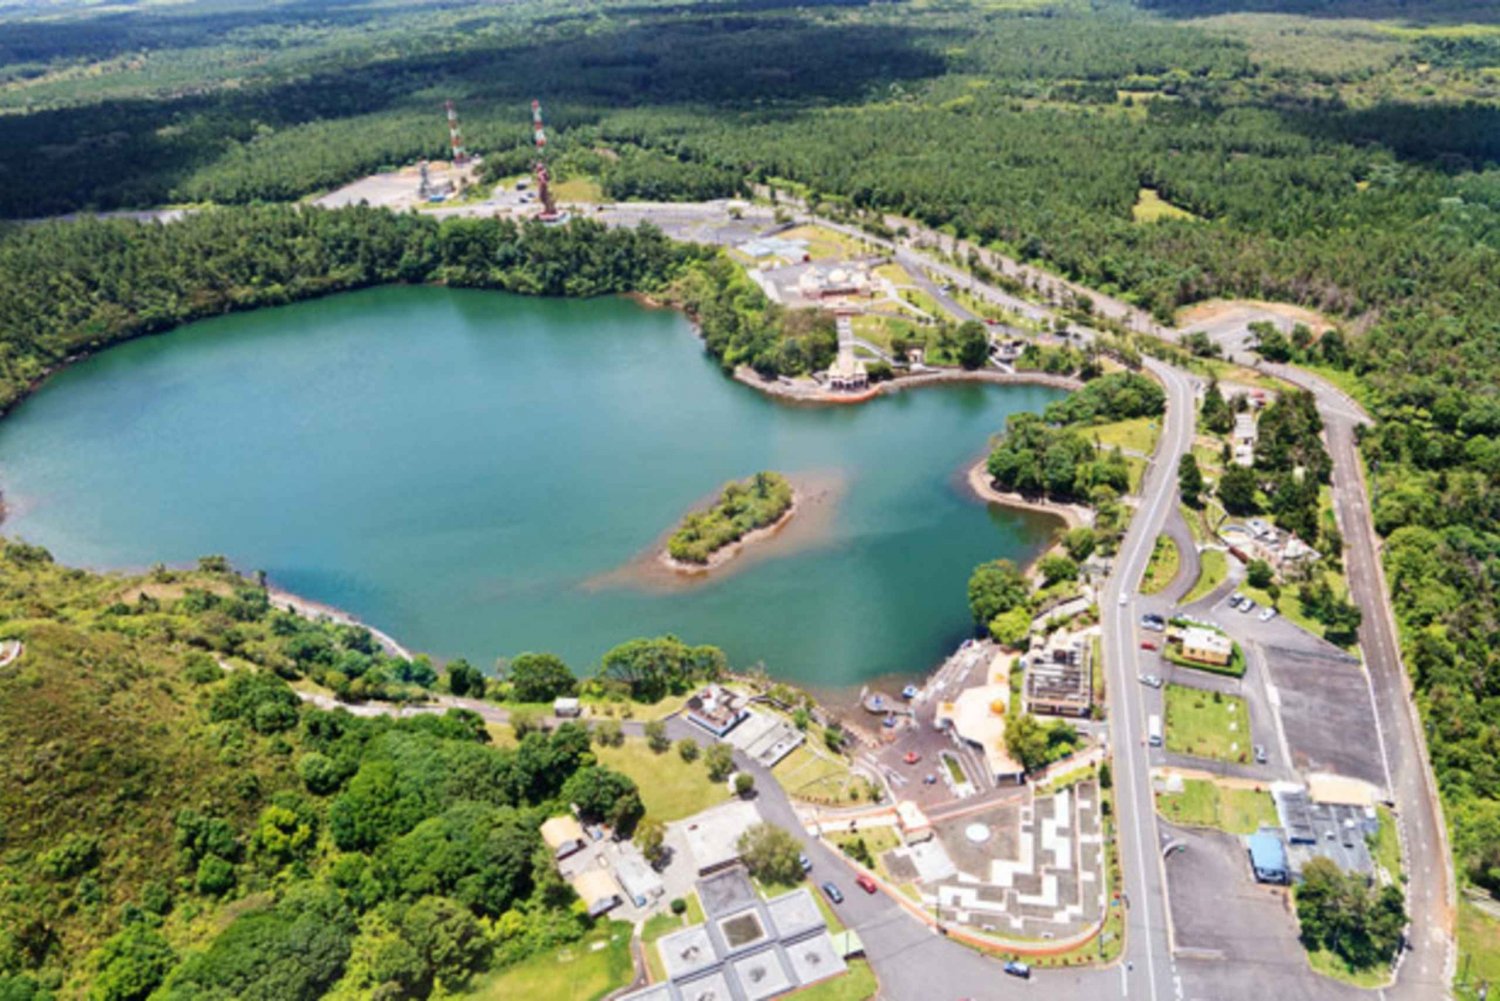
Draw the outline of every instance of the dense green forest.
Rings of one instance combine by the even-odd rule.
[[[441,680],[429,663],[382,656],[366,629],[308,620],[271,606],[262,587],[209,557],[194,571],[155,570],[140,577],[102,576],[58,566],[38,547],[0,540],[0,635],[25,642],[21,661],[0,675],[0,764],[22,794],[0,797],[0,997],[86,996],[111,1001],[152,997],[261,999],[419,997],[462,987],[476,973],[579,938],[592,925],[570,888],[562,882],[537,831],[539,821],[573,802],[590,818],[628,832],[643,813],[634,782],[595,763],[588,730],[575,724],[525,732],[511,748],[496,749],[482,719],[467,710],[402,718],[357,716],[305,706],[286,679],[355,680],[390,697],[430,689]],[[660,695],[726,669],[722,652],[665,637],[624,643],[606,656],[590,690]],[[495,694],[513,698],[527,676],[527,658],[518,656]],[[463,664],[441,683],[472,695],[473,670]]]

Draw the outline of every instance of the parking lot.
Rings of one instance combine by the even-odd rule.
[[[1305,951],[1297,938],[1297,922],[1287,890],[1257,883],[1252,879],[1245,848],[1239,838],[1224,833],[1184,829],[1161,823],[1163,836],[1188,846],[1165,861],[1171,917],[1178,952],[1177,965],[1183,979],[1183,997],[1189,1001],[1259,1001],[1267,997],[1283,1001],[1307,1001],[1364,996],[1361,992],[1328,979],[1308,975]]]
[[[1382,789],[1388,785],[1368,683],[1363,669],[1345,658],[1270,647],[1263,651],[1272,682],[1280,694],[1281,717],[1296,769],[1302,772],[1331,772],[1364,780]]]

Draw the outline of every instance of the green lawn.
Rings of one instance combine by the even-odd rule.
[[[1500,982],[1500,922],[1460,896],[1458,912],[1459,975],[1456,979],[1458,997],[1477,998],[1477,984]]]
[[[857,786],[847,763],[814,751],[805,745],[797,748],[773,768],[773,773],[786,792],[794,797],[815,802],[832,803],[850,803]]]
[[[1314,952],[1308,952],[1308,961],[1313,970],[1320,974],[1352,985],[1364,989],[1374,989],[1382,986],[1390,981],[1390,969],[1384,965],[1362,970],[1353,970],[1338,956],[1324,949]]]
[[[1399,878],[1401,871],[1401,859],[1399,838],[1394,817],[1388,808],[1382,805],[1377,807],[1379,822],[1379,830],[1371,840],[1371,851],[1376,863],[1385,869],[1392,879]]]
[[[1153,453],[1160,431],[1159,418],[1141,417],[1086,428],[1084,433],[1106,449],[1111,449],[1117,446],[1128,452],[1135,452],[1148,456]]]
[[[553,195],[557,202],[590,203],[600,203],[605,201],[600,183],[595,179],[587,177],[572,178],[552,186]]]
[[[1216,702],[1214,693],[1170,683],[1165,690],[1165,738],[1167,751],[1224,761],[1248,761],[1251,747],[1249,718],[1244,698],[1221,694]]]
[[[1215,828],[1233,834],[1252,834],[1264,824],[1275,825],[1278,821],[1274,803],[1268,792],[1232,787],[1223,787],[1210,780],[1184,780],[1182,793],[1158,793],[1156,800],[1158,812],[1169,821],[1183,825]]]
[[[1228,578],[1228,555],[1220,549],[1204,549],[1199,554],[1200,567],[1199,576],[1193,587],[1182,600],[1182,604],[1187,604],[1198,600],[1206,596],[1223,583]]]
[[[688,763],[683,761],[674,748],[660,754],[653,752],[643,738],[627,738],[621,747],[594,747],[601,764],[626,774],[637,783],[648,816],[667,822],[681,819],[723,802],[730,796],[725,785],[709,781],[703,759]]]
[[[845,258],[859,256],[867,252],[860,242],[842,233],[817,225],[802,225],[780,234],[780,238],[790,240],[806,240],[808,244],[808,254],[812,259]]]
[[[795,994],[798,1001],[865,1001],[875,997],[878,990],[878,982],[867,961],[855,958],[848,961],[849,968],[847,973],[832,979],[823,981]]]
[[[1297,584],[1282,585],[1280,597],[1274,604],[1278,612],[1296,625],[1314,636],[1325,637],[1325,625],[1304,612]],[[1239,589],[1263,608],[1273,604],[1268,591],[1252,587],[1246,583]],[[1348,597],[1348,584],[1342,575],[1331,573],[1327,575],[1334,592],[1341,597]]]
[[[885,853],[899,846],[902,842],[893,827],[876,827],[852,833],[831,834],[827,838],[842,850],[846,845],[862,838],[875,864],[875,871],[883,878],[890,881],[891,877],[882,859]]]
[[[560,949],[550,950],[481,979],[466,997],[488,1001],[506,1001],[519,998],[546,999],[550,1001],[594,1001],[630,983],[634,974],[629,945],[633,929],[629,923],[610,921],[590,932],[584,939]]]
[[[1167,587],[1177,575],[1180,564],[1180,553],[1174,540],[1166,535],[1160,535],[1157,539],[1140,587],[1141,594],[1158,594]]]

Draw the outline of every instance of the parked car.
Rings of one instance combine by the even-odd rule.
[[[1253,752],[1254,760],[1259,764],[1266,764],[1268,759],[1267,753],[1264,746],[1258,744],[1253,746]]]
[[[1162,679],[1158,676],[1153,674],[1142,674],[1139,679],[1141,683],[1149,687],[1161,689],[1163,683]]]
[[[1273,607],[1268,607],[1262,611],[1258,618],[1263,622],[1267,622],[1274,618],[1279,612]]]
[[[834,904],[841,904],[844,899],[843,894],[835,884],[831,882],[825,882],[820,886],[826,897]]]
[[[1145,640],[1141,644],[1141,649],[1151,651],[1157,651],[1157,646],[1153,641]]]
[[[803,872],[806,873],[810,871],[813,864],[809,857],[805,853],[799,854],[799,864]]]
[[[1119,598],[1118,604],[1121,606],[1127,605],[1129,600],[1129,594],[1126,592],[1122,592]]]
[[[1143,615],[1140,621],[1143,628],[1158,632],[1164,632],[1166,623],[1164,619],[1160,616],[1152,614]]]
[[[856,878],[856,884],[868,893],[871,894],[878,892],[878,886],[873,878],[869,875],[865,873],[860,873]]]
[[[1031,972],[1030,967],[1026,964],[1022,962],[1012,960],[1005,963],[1003,968],[1005,973],[1024,979],[1029,979]]]
[[[911,765],[916,763],[921,760],[921,754],[915,751],[909,751],[904,755],[903,759],[906,764]]]
[[[923,784],[928,785],[933,785],[937,783],[938,779],[937,775],[933,773],[930,773],[923,777]]]
[[[1236,592],[1230,595],[1227,602],[1229,607],[1237,609],[1245,598],[1246,597]]]
[[[1257,605],[1253,600],[1246,598],[1239,607],[1239,612],[1247,614],[1257,609]]]

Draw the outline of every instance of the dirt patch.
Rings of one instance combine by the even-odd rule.
[[[1256,300],[1223,300],[1215,299],[1196,304],[1180,311],[1177,318],[1177,326],[1184,330],[1242,325],[1267,319],[1285,328],[1300,322],[1317,332],[1339,325],[1335,321],[1310,309],[1290,304]]]

